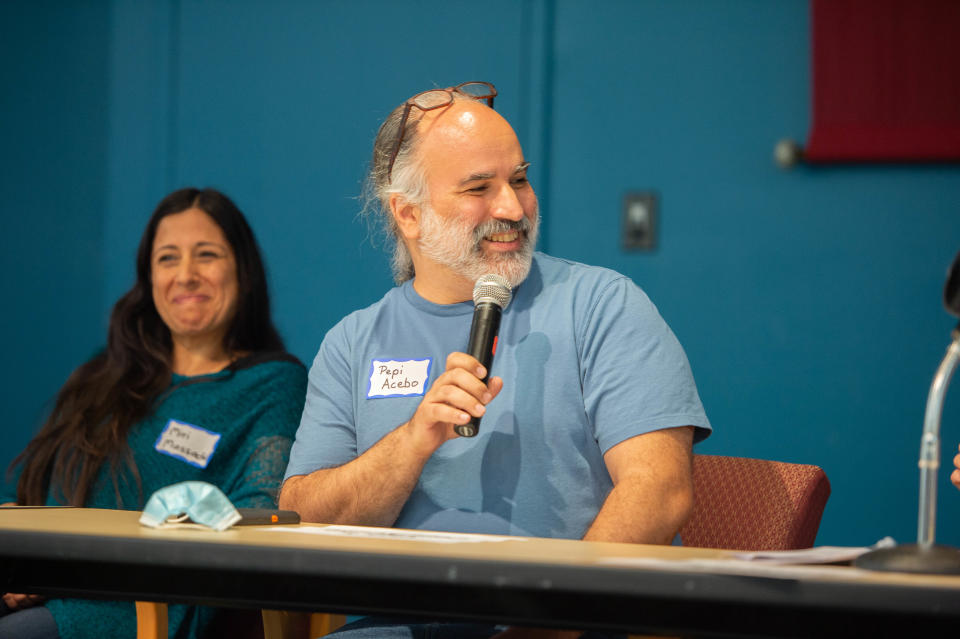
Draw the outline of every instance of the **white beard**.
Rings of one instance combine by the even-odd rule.
[[[514,288],[524,281],[529,273],[539,228],[539,213],[535,215],[532,223],[526,216],[517,222],[490,220],[474,228],[454,217],[446,218],[439,217],[427,203],[421,206],[421,233],[418,243],[419,250],[424,257],[436,263],[446,266],[469,281],[475,281],[482,276],[491,273],[501,274]],[[480,245],[484,237],[511,230],[519,230],[524,245],[516,252],[486,255]]]

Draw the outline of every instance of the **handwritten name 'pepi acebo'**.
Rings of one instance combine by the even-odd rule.
[[[381,390],[389,389],[393,390],[402,389],[416,389],[419,385],[421,381],[414,379],[412,380],[405,376],[403,370],[403,366],[392,368],[380,364],[378,373],[383,377],[383,382],[381,386]]]

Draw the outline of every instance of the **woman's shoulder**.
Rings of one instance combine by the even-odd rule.
[[[303,363],[295,356],[285,351],[262,351],[248,354],[235,361],[229,368],[236,372],[245,371],[257,374],[276,374],[281,372],[290,375],[305,373],[306,369]]]
[[[229,366],[227,370],[231,376],[240,376],[246,378],[260,378],[269,379],[278,378],[286,380],[291,379],[295,380],[306,375],[306,369],[303,363],[296,357],[284,351],[267,351],[250,353],[242,357]]]
[[[300,402],[305,394],[307,374],[306,369],[299,359],[288,353],[281,351],[251,353],[240,358],[223,371],[207,378],[211,381],[220,382],[216,385],[224,393],[244,403],[251,401],[277,401],[290,398]]]
[[[298,359],[285,352],[248,354],[232,364],[227,371],[211,378],[209,384],[199,384],[188,390],[189,396],[182,397],[184,401],[195,400],[205,410],[213,410],[217,415],[216,420],[230,425],[229,431],[235,434],[242,431],[254,434],[258,431],[286,434],[298,424],[306,392],[307,378],[306,369]]]

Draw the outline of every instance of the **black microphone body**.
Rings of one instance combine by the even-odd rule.
[[[488,372],[482,380],[485,384],[488,380],[496,348],[496,344],[503,308],[509,303],[511,292],[508,282],[498,276],[487,275],[478,280],[474,290],[475,306],[466,353],[478,360]],[[455,432],[462,437],[475,437],[479,430],[480,417],[472,417],[468,423],[454,425]]]
[[[494,356],[495,344],[497,337],[502,313],[502,309],[496,304],[489,301],[475,305],[468,343],[467,353],[478,360],[486,368],[487,374],[481,381],[487,382]],[[472,417],[467,424],[455,425],[454,429],[457,434],[466,437],[475,437],[479,429],[480,417]]]

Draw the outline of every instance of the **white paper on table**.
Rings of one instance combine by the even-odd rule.
[[[423,541],[437,543],[467,543],[517,541],[524,541],[528,539],[523,537],[487,535],[432,531],[428,531],[337,525],[327,526],[302,526],[298,527],[286,526],[267,527],[263,530],[335,536],[345,536],[359,538]]]
[[[859,578],[874,574],[870,571],[847,567],[815,565],[799,565],[777,564],[749,561],[734,558],[724,559],[704,559],[700,558],[680,559],[671,559],[640,557],[605,557],[598,560],[599,564],[631,568],[673,572],[699,572],[712,574],[751,577],[764,577],[780,579],[801,579],[805,578],[842,579],[846,580]]]
[[[875,549],[892,547],[896,545],[895,541],[890,537],[885,537],[872,546],[868,547],[855,547],[823,546],[806,549],[781,551],[736,552],[734,556],[739,559],[776,564],[825,564],[845,562],[850,561],[871,550]]]
[[[717,559],[690,558],[686,559],[670,559],[639,557],[607,557],[600,559],[600,563],[628,567],[675,571],[695,570],[723,574],[764,577],[787,578],[802,578],[806,577],[835,578],[840,577],[837,567],[824,565],[849,561],[872,549],[896,546],[895,541],[889,537],[885,537],[871,547],[847,547],[825,546],[808,549],[784,551],[740,552],[732,554],[731,558]],[[841,574],[845,578],[871,574],[867,571],[846,567]]]

